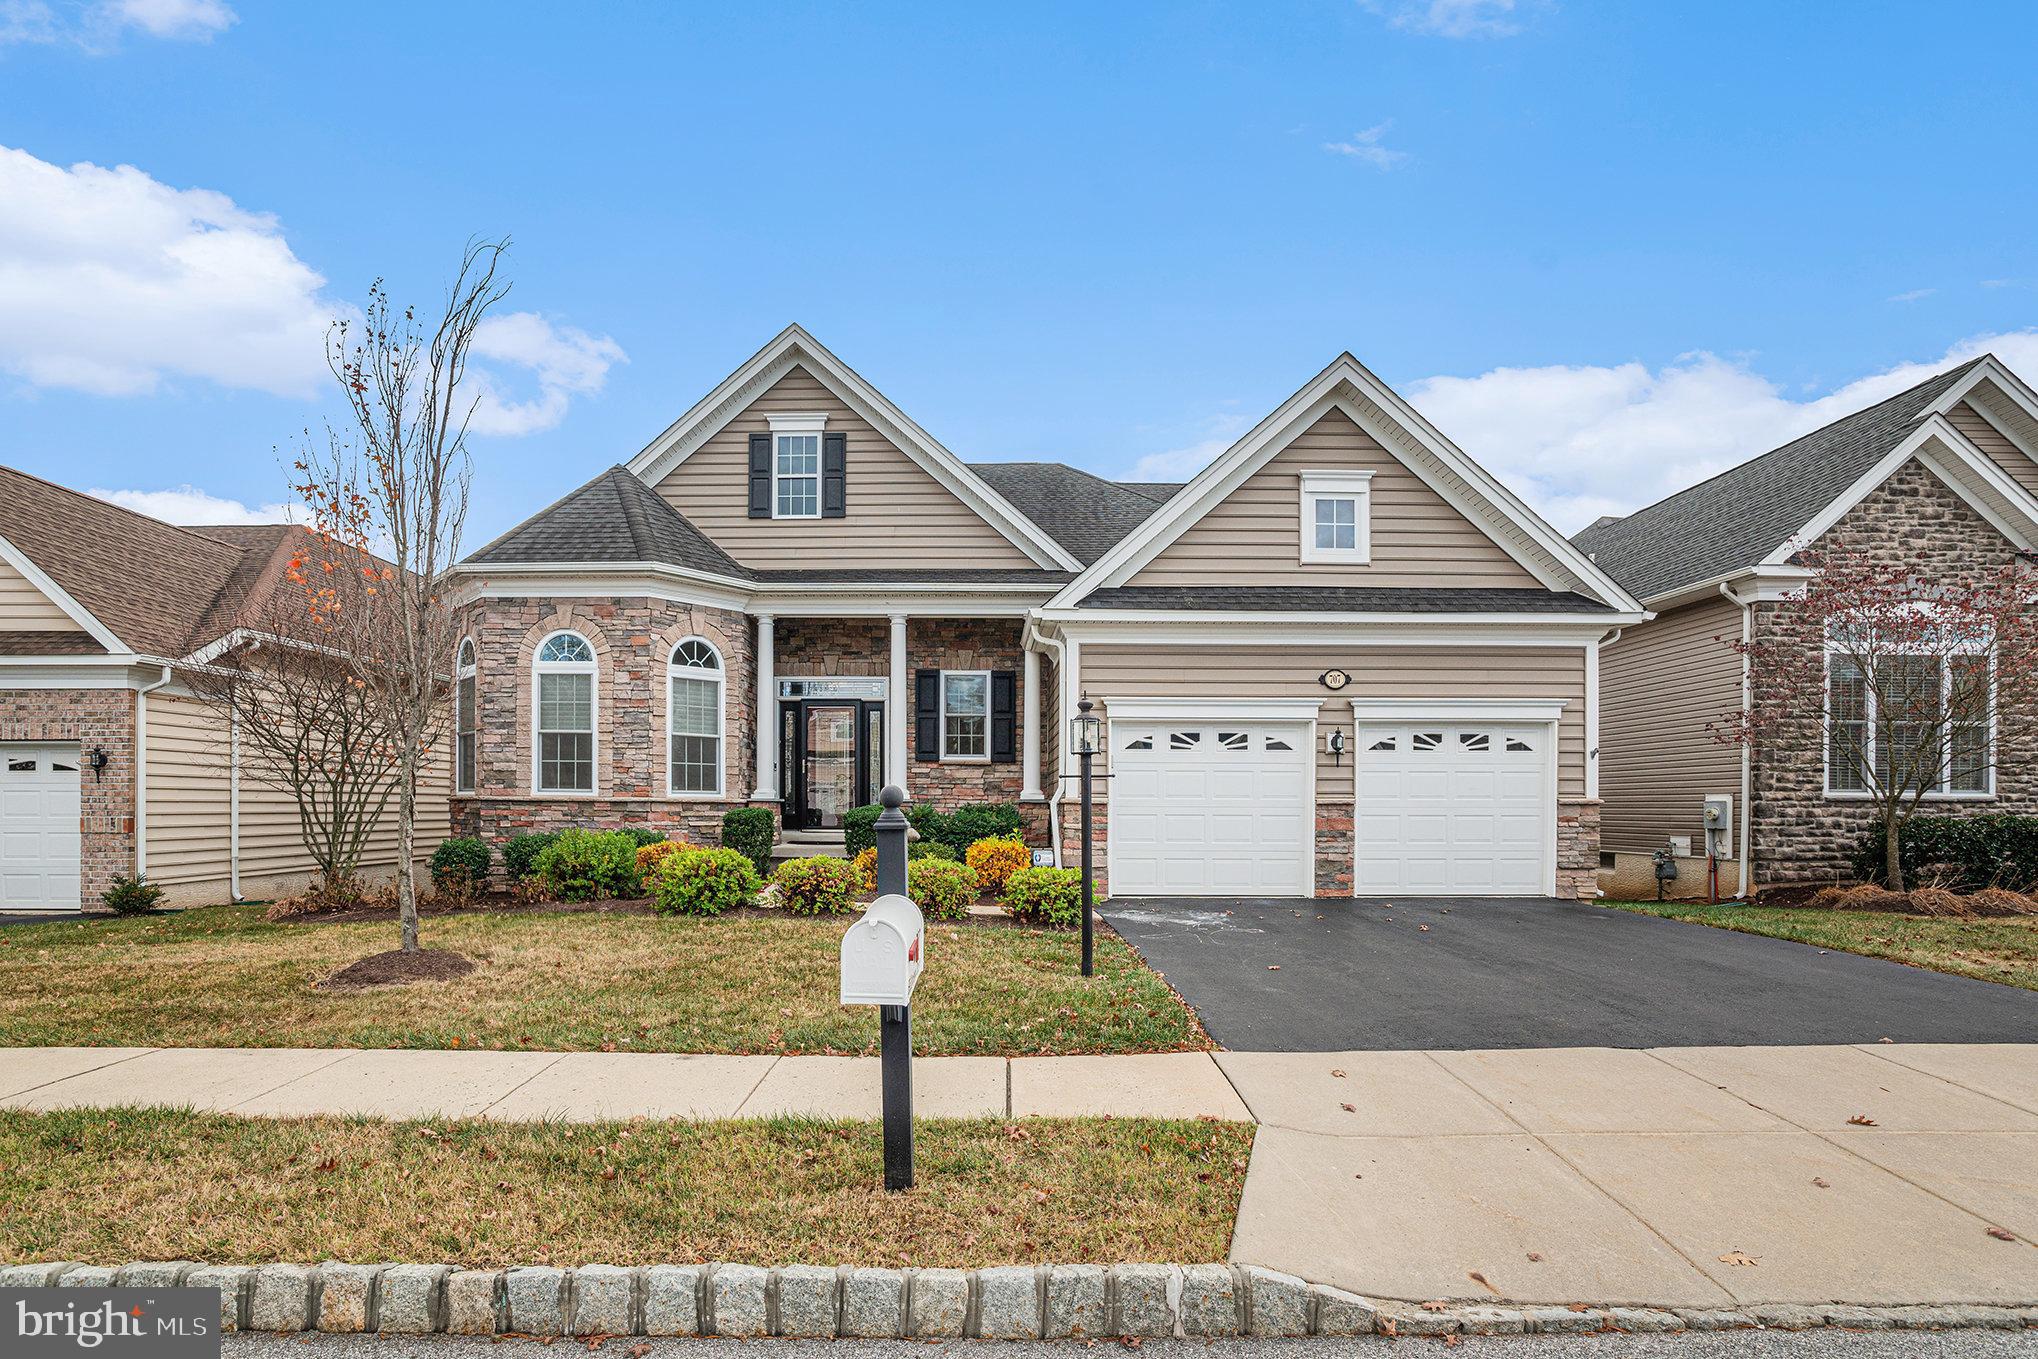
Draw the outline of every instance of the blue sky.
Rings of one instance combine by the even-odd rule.
[[[1183,476],[1347,347],[1563,528],[1643,503],[1986,346],[2038,378],[2038,187],[2026,172],[2038,115],[2038,8],[2007,4],[1940,18],[1911,4],[1658,4],[1473,0],[1095,6],[291,4],[236,0],[0,0],[0,462],[186,518],[258,513],[283,497],[275,450],[328,411],[318,329],[386,274],[398,296],[435,301],[469,235],[512,235],[513,317],[492,335],[472,545],[634,451],[788,321],[800,320],[961,456],[1058,458],[1110,475]]]

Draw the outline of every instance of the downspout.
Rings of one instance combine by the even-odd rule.
[[[1741,744],[1741,772],[1737,888],[1737,896],[1744,901],[1753,902],[1751,867],[1752,781],[1752,745],[1746,738],[1746,725],[1752,718],[1752,684],[1750,660],[1746,648],[1752,641],[1752,602],[1737,596],[1728,583],[1718,586],[1721,594],[1741,609],[1741,680],[1744,738]]]
[[[171,666],[164,663],[159,679],[137,689],[135,713],[135,757],[134,830],[135,838],[134,867],[136,880],[146,880],[146,813],[147,767],[146,738],[147,694],[170,683],[172,676]]]
[[[237,904],[245,901],[240,888],[240,775],[241,771],[238,705],[233,703],[229,708],[230,731],[229,832],[229,861],[230,899]]]
[[[1059,693],[1056,709],[1059,721],[1065,722],[1068,711],[1066,688],[1066,648],[1060,640],[1048,637],[1039,630],[1036,619],[1029,614],[1021,645],[1030,647],[1037,643],[1043,649],[1052,649],[1055,663],[1055,680]],[[1062,839],[1059,816],[1059,805],[1064,785],[1063,773],[1066,759],[1065,742],[1057,731],[1055,742],[1055,766],[1052,791],[1046,797],[1052,851],[1056,868],[1062,867]]]

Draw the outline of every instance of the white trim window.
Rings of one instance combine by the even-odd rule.
[[[1370,471],[1303,471],[1301,475],[1301,521],[1300,560],[1304,563],[1368,564],[1370,557]]]
[[[455,696],[455,789],[461,793],[472,793],[476,786],[478,725],[476,652],[472,639],[463,639],[457,653]]]
[[[668,793],[674,797],[721,797],[724,775],[725,673],[721,653],[704,638],[690,636],[676,644],[668,664]]]
[[[540,644],[534,662],[534,724],[533,767],[534,788],[540,793],[592,795],[596,790],[596,775],[598,690],[595,654],[586,639],[570,630],[550,633]]]
[[[941,703],[940,708],[941,758],[945,761],[970,762],[989,762],[990,756],[991,671],[945,671],[941,671]]]
[[[826,415],[769,416],[772,440],[772,497],[773,517],[779,519],[822,518],[823,437]]]
[[[1895,655],[1880,658],[1881,673],[1873,683],[1858,659],[1829,651],[1827,662],[1826,792],[1833,797],[1867,796],[1871,789],[1914,783],[1917,762],[1936,758],[1923,744],[1944,737],[1944,748],[1936,753],[1937,777],[1923,792],[1927,798],[1984,798],[1993,796],[1993,670],[1987,653]],[[1884,704],[1917,705],[1914,721],[1903,710],[1883,713]]]

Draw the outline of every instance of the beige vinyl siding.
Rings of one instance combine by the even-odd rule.
[[[9,563],[0,560],[0,632],[75,632],[81,630],[81,625]]]
[[[2038,462],[2033,461],[1982,414],[1963,401],[1946,413],[1948,421],[1988,456],[1997,466],[2031,494],[2038,495]]]
[[[1539,582],[1483,532],[1340,410],[1332,409],[1129,579],[1130,585],[1365,585],[1394,588],[1457,586],[1537,586]],[[1306,470],[1371,471],[1370,563],[1357,564],[1301,563],[1301,473]]]
[[[1670,835],[1688,835],[1701,853],[1704,844],[1703,797],[1721,792],[1741,800],[1741,749],[1714,740],[1706,729],[1741,706],[1741,660],[1726,642],[1741,637],[1741,608],[1720,596],[1669,612],[1649,623],[1626,629],[1618,641],[1601,649],[1600,789],[1602,847],[1607,850],[1647,852],[1666,847]]]
[[[170,889],[171,900],[184,904],[227,901],[231,886],[230,773],[231,740],[227,723],[213,708],[194,698],[158,693],[147,698],[147,860],[150,879]],[[297,890],[307,883],[313,865],[304,847],[295,804],[288,792],[263,781],[244,763],[240,791],[241,884],[244,895],[259,898]],[[449,834],[450,768],[443,740],[429,780],[421,791],[416,845],[421,861]],[[386,877],[395,865],[397,834],[393,800],[362,856],[364,872],[371,878]],[[244,761],[254,758],[243,746]]]
[[[1318,716],[1316,759],[1319,798],[1342,800],[1353,797],[1352,699],[1558,699],[1566,702],[1558,726],[1558,796],[1572,799],[1584,796],[1584,655],[1582,647],[1318,647],[1097,645],[1082,649],[1080,679],[1084,691],[1101,702],[1106,717],[1113,698],[1314,698],[1323,700]],[[1335,694],[1323,688],[1317,677],[1334,666],[1351,674],[1349,687]],[[1325,747],[1333,728],[1346,732],[1346,751],[1336,763]]]
[[[801,367],[794,367],[670,473],[655,489],[740,564],[759,569],[830,567],[1026,568],[1036,565],[1021,550]],[[846,516],[836,519],[755,520],[748,516],[748,441],[750,434],[768,432],[770,414],[826,413],[826,431],[846,433]]]

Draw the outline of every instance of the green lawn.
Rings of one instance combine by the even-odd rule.
[[[979,1266],[1002,1262],[1225,1259],[1253,1138],[1250,1125],[1204,1121],[1116,1120],[927,1120],[917,1124],[916,1189],[884,1193],[879,1124],[796,1120],[582,1124],[249,1119],[162,1109],[0,1113],[0,1263],[63,1259],[105,1264],[144,1259],[238,1263],[332,1259],[442,1261],[474,1265],[690,1262],[704,1260]]]
[[[875,1008],[838,1006],[838,944],[848,921],[782,918],[670,919],[638,914],[503,912],[425,918],[423,944],[466,954],[481,965],[465,979],[333,994],[312,989],[315,982],[348,963],[397,944],[395,923],[268,923],[255,907],[216,907],[159,915],[0,928],[0,1046],[79,1045],[478,1048],[756,1053],[872,1053],[879,1033]],[[1159,977],[1116,937],[1098,938],[1094,979],[1077,976],[1078,944],[1073,934],[999,927],[930,926],[926,966],[913,1006],[915,1049],[925,1055],[1156,1052],[1210,1047],[1194,1017]]]
[[[1965,920],[1810,908],[1611,901],[1600,904],[1619,909],[1797,941],[1818,947],[1895,960],[1915,966],[2038,990],[2038,917],[2014,917]]]

